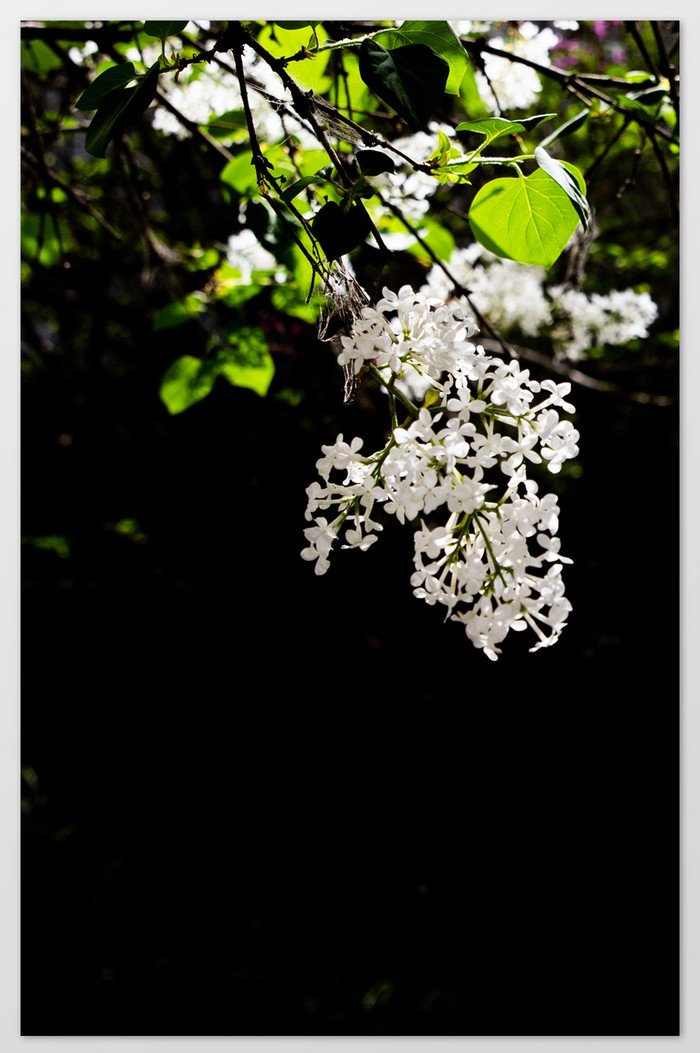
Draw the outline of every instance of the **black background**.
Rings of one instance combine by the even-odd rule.
[[[564,484],[560,533],[574,566],[564,568],[574,614],[557,646],[529,655],[524,634],[509,638],[497,664],[475,651],[460,628],[410,595],[411,533],[391,524],[369,552],[338,552],[323,579],[302,559],[305,495],[323,441],[375,430],[382,414],[342,405],[341,378],[329,352],[305,333],[293,354],[277,356],[279,389],[292,375],[311,392],[301,409],[220,384],[205,402],[172,419],[157,400],[158,348],[136,386],[98,369],[69,379],[58,369],[26,388],[23,416],[23,530],[32,535],[48,520],[71,538],[71,559],[24,547],[22,757],[39,782],[27,795],[22,861],[22,978],[23,1034],[384,1034],[529,1035],[675,1034],[678,1026],[678,728],[675,410],[640,407],[608,394],[575,391],[583,474]],[[112,529],[118,518],[136,513],[147,540],[140,543]]]

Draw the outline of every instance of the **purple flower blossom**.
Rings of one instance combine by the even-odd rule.
[[[607,38],[609,27],[613,26],[620,25],[622,20],[597,20],[593,22],[592,29],[594,34],[601,40]]]

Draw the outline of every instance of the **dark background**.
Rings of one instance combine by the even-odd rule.
[[[319,451],[303,415],[244,391],[218,387],[206,402],[171,420],[145,382],[140,405],[99,374],[74,410],[55,384],[27,393],[23,415],[24,526],[37,529],[48,506],[72,540],[71,557],[24,548],[22,757],[39,779],[22,842],[24,1034],[669,1034],[677,1028],[678,882],[678,773],[676,467],[667,436],[669,412],[623,406],[612,397],[577,392],[583,471],[562,500],[561,537],[575,564],[565,571],[574,614],[557,647],[532,654],[510,637],[497,664],[473,649],[460,628],[410,596],[411,538],[389,528],[368,553],[340,552],[323,579],[299,558],[306,486]],[[301,350],[299,368],[328,373],[327,403],[314,408],[354,435],[362,410],[344,410],[323,349]],[[120,535],[109,524],[136,511],[147,541]],[[68,427],[74,438],[69,447],[55,441]],[[660,489],[667,511],[651,513]]]
[[[625,392],[645,389],[650,377],[630,372],[620,394],[575,387],[581,474],[547,479],[560,495],[562,551],[575,560],[564,572],[574,613],[558,645],[529,655],[526,633],[509,637],[497,664],[475,651],[459,627],[411,596],[412,545],[410,532],[391,522],[369,552],[338,552],[323,579],[302,559],[305,495],[322,443],[361,433],[372,450],[387,422],[383,397],[366,389],[356,406],[342,407],[342,374],[309,325],[279,318],[260,297],[241,310],[268,333],[278,371],[267,399],[218,381],[210,397],[172,418],[157,396],[162,373],[179,354],[196,352],[204,336],[189,328],[153,333],[154,314],[203,276],[185,277],[144,250],[116,161],[101,176],[109,214],[136,232],[117,247],[98,228],[85,228],[64,266],[33,264],[23,286],[22,531],[27,538],[63,536],[70,554],[23,545],[22,654],[22,1033],[26,1035],[674,1035],[679,1027],[678,502],[677,406],[635,403]],[[236,229],[237,209],[220,197],[215,168],[189,144],[150,140],[144,128],[136,164],[173,242],[224,240]],[[642,190],[618,204],[620,227],[644,222]],[[674,366],[662,372],[661,393],[676,394]],[[662,308],[667,320],[678,307],[671,287]],[[167,180],[147,166],[157,153]],[[117,529],[129,517],[139,526],[132,534]]]

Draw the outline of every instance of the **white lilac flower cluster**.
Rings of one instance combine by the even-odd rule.
[[[177,79],[165,77],[159,86],[178,113],[197,125],[205,126],[214,114],[220,115],[242,110],[243,106],[238,78],[231,70],[210,70],[207,66],[191,65],[180,72]],[[317,141],[300,121],[294,119],[293,110],[287,108],[286,125],[280,114],[278,107],[290,101],[278,77],[265,63],[246,49],[242,57],[245,73],[249,77],[248,98],[253,119],[259,138],[266,143],[280,142],[292,132],[303,150],[317,149]],[[153,127],[165,134],[170,134],[182,139],[189,138],[191,134],[182,124],[177,116],[162,106],[156,105],[153,116]],[[238,127],[231,126],[231,140],[235,141],[246,134],[244,117],[241,112]]]
[[[499,114],[501,108],[506,112],[517,109],[526,109],[535,102],[541,91],[540,75],[533,68],[518,62],[513,62],[501,56],[485,53],[483,57],[485,74],[478,71],[475,76],[480,97],[486,106],[494,113]],[[548,26],[540,30],[534,23],[526,21],[502,36],[493,36],[488,42],[494,47],[521,57],[545,67],[552,65],[549,52],[558,42],[558,37]]]
[[[411,580],[415,597],[446,607],[446,616],[462,623],[471,642],[494,661],[509,630],[533,629],[537,639],[532,651],[557,641],[571,608],[563,590],[562,565],[571,561],[559,553],[557,496],[538,493],[538,484],[527,476],[527,463],[544,463],[553,474],[578,453],[578,431],[559,414],[575,409],[566,399],[571,385],[535,380],[514,361],[502,362],[469,341],[477,326],[460,305],[450,305],[403,286],[396,295],[385,288],[377,306],[363,309],[349,337],[343,337],[339,363],[357,373],[368,363],[379,373],[394,396],[396,377],[413,371],[429,380],[432,390],[420,411],[409,405],[409,418],[401,426],[395,417],[386,447],[364,456],[360,437],[323,446],[317,468],[320,478],[307,488],[306,543],[301,557],[314,562],[317,575],[326,573],[333,545],[364,550],[374,543],[383,527],[376,517],[378,507],[405,523],[417,525],[414,536],[414,570]]]
[[[451,275],[470,292],[471,301],[497,328],[507,330],[516,327],[525,335],[535,336],[543,326],[551,327],[551,310],[543,289],[546,272],[544,268],[497,257],[475,242],[468,246],[454,250],[448,264]],[[449,299],[453,285],[443,269],[435,264],[428,273],[424,290],[430,294]]]
[[[419,223],[430,207],[430,199],[441,184],[433,176],[401,162],[398,156],[393,156],[398,170],[372,177],[372,182],[382,193],[385,204],[378,207],[370,202],[374,218],[381,223],[382,217],[392,217],[391,206],[398,207],[408,220]],[[435,151],[440,131],[449,137],[454,134],[450,126],[431,120],[427,130],[392,140],[392,146],[410,159],[424,162]],[[388,246],[397,250],[416,241],[413,235],[383,233],[383,237]],[[398,239],[406,239],[403,243]]]
[[[517,328],[524,336],[536,336],[545,331],[551,338],[558,357],[578,362],[595,347],[622,346],[637,338],[645,338],[658,313],[657,305],[647,292],[637,292],[631,288],[591,294],[562,285],[546,286],[546,269],[496,257],[478,244],[454,250],[448,265],[452,277],[469,290],[472,302],[497,328],[506,332]],[[427,295],[449,298],[453,285],[437,264],[429,272],[422,290]]]
[[[578,361],[593,347],[624,345],[637,338],[645,338],[648,334],[648,328],[656,319],[658,312],[657,305],[647,292],[636,293],[634,289],[615,290],[606,294],[594,293],[589,296],[581,291],[556,285],[549,290],[563,318],[552,334],[556,343],[564,349],[567,358]]]

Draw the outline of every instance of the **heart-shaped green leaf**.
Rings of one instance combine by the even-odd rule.
[[[442,100],[449,73],[449,64],[425,44],[410,44],[390,51],[371,39],[364,39],[360,51],[360,75],[371,90],[394,109],[416,132],[425,126]]]
[[[542,169],[539,168],[526,178],[520,174],[515,178],[501,178],[490,181],[476,194],[469,213],[469,222],[475,237],[487,249],[500,257],[509,258],[520,262],[549,268],[561,254],[578,224],[579,216],[567,192]]]
[[[371,229],[370,217],[361,202],[356,202],[346,212],[337,203],[329,201],[317,213],[312,223],[312,231],[328,260],[334,260],[356,248],[364,241]]]

